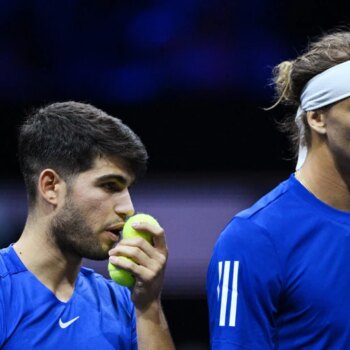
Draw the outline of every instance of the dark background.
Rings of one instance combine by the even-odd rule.
[[[287,2],[272,0],[235,1],[231,0],[191,0],[135,1],[91,0],[31,1],[0,1],[0,157],[1,161],[0,184],[0,199],[1,245],[5,246],[19,235],[25,216],[24,190],[16,159],[16,139],[17,127],[24,114],[32,108],[54,101],[75,100],[91,103],[111,114],[119,117],[140,135],[150,152],[150,166],[144,189],[154,188],[154,202],[171,189],[172,196],[168,197],[169,213],[183,205],[170,202],[175,198],[194,194],[210,207],[213,197],[217,200],[212,206],[214,221],[221,209],[214,205],[221,198],[229,199],[230,189],[240,204],[233,204],[224,220],[220,219],[220,227],[237,211],[250,203],[294,170],[286,138],[277,131],[275,122],[281,119],[285,111],[279,107],[269,112],[262,110],[273,103],[273,92],[269,84],[272,67],[283,60],[295,58],[304,48],[309,40],[336,26],[344,26],[349,23],[350,5],[347,1],[299,1]],[[163,302],[178,349],[207,349],[209,342],[207,312],[203,277],[199,288],[196,284],[172,293],[172,286],[182,284],[180,276],[167,279],[163,295]],[[169,247],[173,249],[173,255],[180,257],[182,244],[176,244],[178,232],[171,232]],[[198,248],[205,241],[211,247],[220,230],[198,239]],[[183,267],[195,275],[184,254]],[[163,225],[171,228],[174,223],[164,215]],[[182,267],[179,262],[169,266],[170,272]],[[198,261],[203,273],[207,260]],[[17,215],[13,219],[5,212],[6,208]],[[201,210],[198,199],[192,210]],[[175,211],[173,221],[181,220]],[[206,259],[210,257],[210,250],[206,249]],[[152,194],[146,191],[148,197],[152,203]]]

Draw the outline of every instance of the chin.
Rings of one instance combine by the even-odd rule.
[[[109,258],[109,250],[113,248],[114,242],[110,241],[89,240],[85,240],[82,245],[82,242],[77,243],[76,241],[74,245],[73,251],[81,257],[84,258],[92,260],[105,260]]]
[[[102,250],[98,251],[94,250],[96,251],[85,252],[82,256],[87,259],[94,260],[96,260],[100,261],[108,259],[109,257],[108,251],[106,252]]]
[[[96,243],[92,246],[81,248],[79,252],[81,257],[86,258],[92,260],[105,260],[109,258],[109,254],[108,253],[111,248],[111,246],[104,244],[100,244]]]

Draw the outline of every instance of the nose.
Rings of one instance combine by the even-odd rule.
[[[126,188],[123,192],[119,193],[119,195],[116,201],[116,204],[114,209],[116,213],[120,216],[125,220],[125,218],[134,214],[135,212],[134,208],[128,188],[127,190]]]

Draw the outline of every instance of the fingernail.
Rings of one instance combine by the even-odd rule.
[[[109,258],[109,262],[114,263],[112,262],[117,262],[118,258],[115,256],[110,256]]]

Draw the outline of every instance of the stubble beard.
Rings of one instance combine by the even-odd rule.
[[[86,222],[86,218],[78,207],[68,196],[66,202],[60,211],[52,220],[49,232],[50,237],[63,254],[69,254],[84,258],[95,260],[104,260],[108,258],[108,252],[103,249],[96,235]]]

